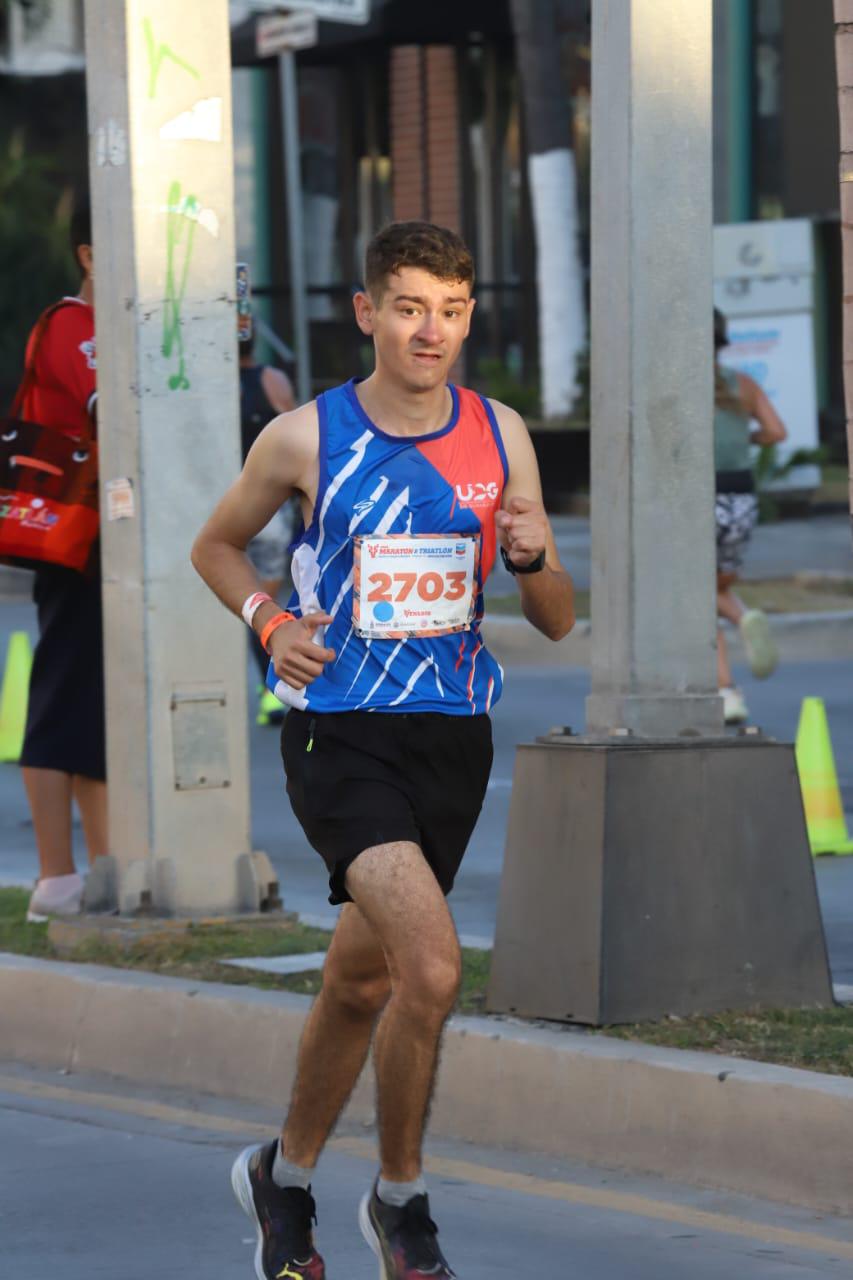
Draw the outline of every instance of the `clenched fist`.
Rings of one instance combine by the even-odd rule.
[[[496,511],[495,518],[498,539],[515,565],[523,568],[535,561],[545,550],[549,523],[542,503],[517,496],[509,498],[507,510]]]

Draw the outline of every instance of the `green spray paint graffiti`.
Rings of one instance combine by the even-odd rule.
[[[170,390],[184,390],[190,387],[186,369],[181,317],[181,313],[193,251],[196,227],[201,207],[196,195],[189,195],[182,198],[180,181],[173,181],[169,189],[167,205],[167,243],[166,290],[162,352],[165,359],[171,359],[174,350],[178,360],[178,370],[168,378]],[[184,249],[182,262],[179,250]]]
[[[162,65],[165,60],[169,59],[186,72],[196,79],[201,79],[201,73],[194,67],[175,53],[173,49],[164,42],[156,43],[150,18],[144,18],[143,26],[149,63],[149,74],[148,95],[150,99],[155,97],[157,86],[157,82]]]

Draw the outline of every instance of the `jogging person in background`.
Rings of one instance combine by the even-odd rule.
[[[327,957],[322,988],[305,1026],[288,1117],[280,1140],[244,1151],[234,1163],[231,1184],[259,1234],[254,1268],[260,1280],[284,1276],[322,1280],[326,1270],[312,1240],[312,1182],[318,1158],[364,1066],[373,1036],[381,1170],[361,1204],[360,1225],[388,1280],[454,1276],[439,1246],[422,1171],[422,1142],[444,1024],[458,995],[461,952],[446,900],[485,797],[493,753],[488,712],[501,694],[502,672],[482,637],[483,587],[498,548],[520,587],[522,609],[529,621],[554,641],[567,634],[574,622],[572,582],[558,561],[529,433],[517,412],[447,382],[469,330],[474,305],[472,256],[455,232],[414,221],[387,226],[367,246],[364,290],[353,298],[357,325],[375,344],[375,371],[365,380],[354,379],[268,425],[252,448],[242,475],[223,498],[193,546],[193,564],[224,603],[249,621],[271,654],[269,683],[290,709],[282,729],[282,752],[292,808],[328,870],[332,902],[345,904]],[[292,492],[300,498],[306,531],[294,551],[291,613],[264,599],[243,549]]]
[[[719,363],[718,352],[728,344],[726,317],[714,309],[715,378],[714,445],[716,484],[715,512],[717,571],[717,614],[739,628],[750,668],[757,678],[766,678],[777,668],[778,656],[766,616],[760,609],[747,609],[731,589],[740,571],[748,544],[758,520],[758,502],[750,454],[750,444],[771,445],[786,440],[787,430],[763,389],[749,376],[724,367]],[[738,723],[748,719],[748,709],[741,690],[734,686],[724,632],[718,627],[718,685],[724,704],[725,723]],[[757,430],[752,429],[752,421],[758,422]]]
[[[282,370],[258,363],[254,356],[254,336],[239,342],[241,442],[243,464],[252,445],[261,431],[276,415],[292,411],[295,407],[293,388],[289,378]],[[294,532],[294,503],[289,503],[274,515],[266,527],[251,540],[247,552],[256,571],[263,591],[276,600],[288,574],[289,562],[289,548]],[[256,722],[263,725],[282,720],[282,706],[264,684],[269,659],[254,632],[250,642],[260,673]]]

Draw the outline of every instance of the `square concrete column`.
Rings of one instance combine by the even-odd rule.
[[[491,1011],[598,1025],[755,1007],[831,1006],[833,997],[811,855],[809,851],[793,747],[752,736],[651,742],[638,739],[604,742],[554,738],[520,746],[517,755],[488,1000]]]
[[[717,696],[715,659],[712,281],[712,0],[597,0],[593,7],[592,207],[592,691],[587,704],[587,729],[594,734],[623,728],[641,736],[720,733],[722,708]]]
[[[202,8],[157,0],[86,0],[86,46],[95,281],[106,670],[110,843],[115,866],[114,895],[124,912],[148,905],[160,911],[230,911],[247,904],[240,892],[241,867],[250,863],[246,680],[246,637],[241,623],[228,615],[193,571],[189,557],[194,536],[240,467],[235,283],[230,44],[227,0],[209,0]]]

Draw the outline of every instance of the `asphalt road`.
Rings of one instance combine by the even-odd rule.
[[[0,1066],[0,1246],[3,1276],[43,1280],[186,1280],[236,1280],[253,1276],[254,1232],[232,1198],[228,1176],[231,1161],[242,1146],[274,1135],[278,1114],[196,1096],[119,1092],[116,1083]],[[685,1280],[812,1280],[849,1274],[853,1253],[853,1228],[849,1222],[715,1192],[678,1187],[658,1179],[633,1177],[527,1156],[445,1143],[431,1145],[427,1178],[443,1247],[462,1280]],[[314,1188],[319,1210],[318,1241],[331,1280],[375,1280],[377,1266],[356,1226],[357,1203],[376,1171],[373,1133],[343,1129],[321,1160]]]

